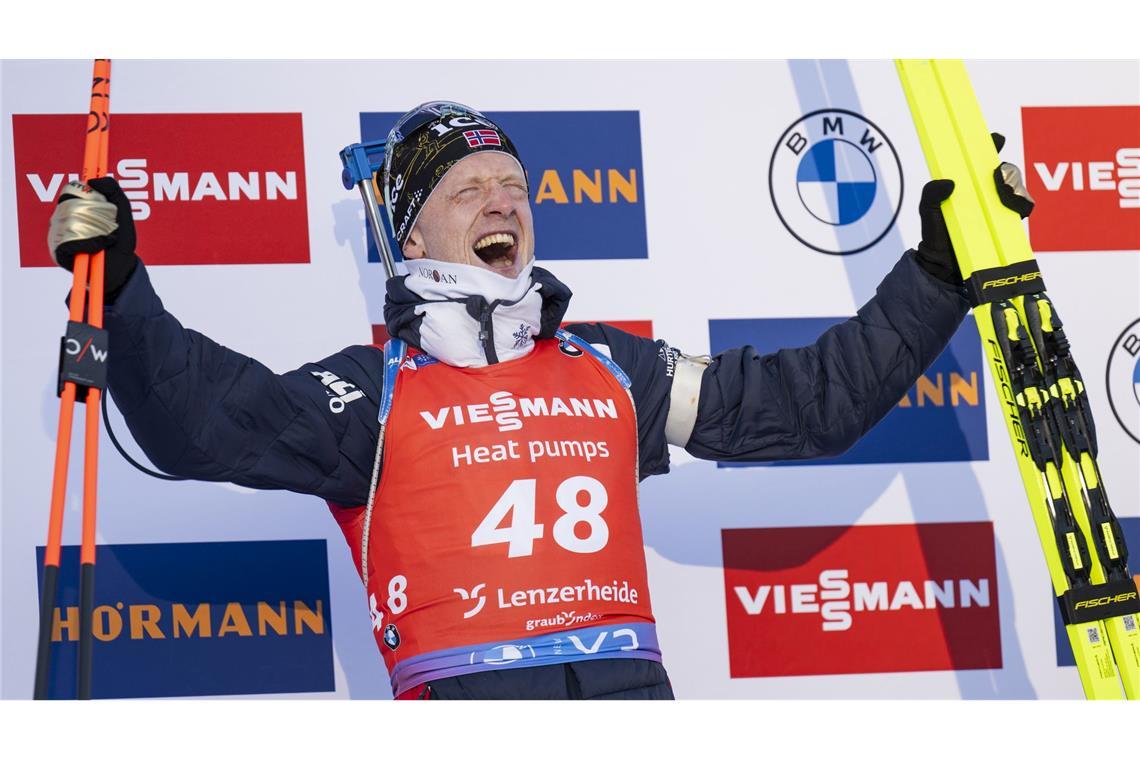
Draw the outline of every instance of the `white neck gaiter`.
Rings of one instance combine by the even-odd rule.
[[[532,281],[533,259],[514,280],[475,266],[423,259],[405,261],[409,274],[405,281],[405,287],[428,302],[416,305],[415,314],[424,316],[419,326],[420,348],[444,363],[460,367],[480,367],[523,357],[534,349],[534,336],[540,332],[542,299],[538,292],[541,285]]]

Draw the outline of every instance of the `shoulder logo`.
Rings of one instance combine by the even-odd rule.
[[[329,397],[329,407],[332,413],[337,414],[343,412],[348,403],[363,397],[364,393],[356,388],[354,384],[342,380],[333,373],[325,371],[310,371],[311,375],[319,379],[324,386]]]
[[[772,155],[769,171],[770,192],[776,213],[789,232],[803,244],[818,252],[836,255],[854,254],[870,248],[883,238],[893,225],[902,203],[903,183],[901,163],[891,141],[874,123],[857,113],[840,109],[825,109],[807,114],[789,126],[778,140]]]
[[[658,357],[664,364],[666,377],[673,377],[675,370],[676,360],[679,353],[676,349],[669,347],[668,344],[663,344],[658,351]]]
[[[583,355],[584,351],[572,343],[565,340],[560,340],[558,346],[561,353],[572,358],[577,358]]]

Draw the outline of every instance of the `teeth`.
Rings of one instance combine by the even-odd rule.
[[[484,237],[475,243],[474,250],[480,250],[494,244],[498,244],[515,245],[515,239],[513,235],[506,233],[496,233]]]

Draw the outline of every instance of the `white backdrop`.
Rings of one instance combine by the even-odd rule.
[[[149,272],[167,308],[187,325],[282,372],[351,344],[370,342],[370,324],[381,322],[382,269],[363,262],[363,214],[356,194],[342,189],[337,151],[360,138],[360,113],[403,111],[427,99],[449,98],[489,111],[639,111],[648,258],[543,262],[575,291],[568,319],[652,320],[654,335],[692,355],[710,352],[709,320],[847,316],[861,306],[903,251],[919,241],[918,190],[929,177],[894,68],[890,61],[713,63],[439,62],[193,62],[116,60],[111,114],[300,112],[303,121],[310,264],[155,266]],[[1081,695],[1074,667],[1058,667],[1047,575],[989,378],[985,379],[989,461],[722,469],[673,448],[672,474],[645,481],[641,494],[649,577],[665,661],[678,697],[1074,698]],[[979,670],[730,678],[721,529],[993,521],[1003,668]],[[0,678],[5,699],[29,696],[34,662],[37,604],[33,547],[44,543],[57,413],[53,376],[69,278],[55,269],[20,266],[13,139],[12,115],[83,112],[91,62],[4,62],[2,69],[2,308],[0,573]],[[338,529],[323,504],[311,497],[204,483],[171,484],[148,479],[120,459],[103,434],[98,541],[109,544],[323,538],[328,540],[336,690],[312,696],[381,697],[391,694],[372,636],[363,595]],[[846,257],[816,253],[795,239],[777,217],[769,190],[769,161],[782,133],[805,114],[822,108],[847,109],[872,120],[890,139],[902,165],[905,192],[896,224],[870,249]],[[1100,435],[1102,466],[1119,516],[1140,519],[1140,447],[1116,421],[1105,393],[1105,364],[1121,331],[1140,317],[1140,257],[1132,251],[1044,253],[1039,262],[1083,369]],[[1002,157],[1024,165],[1020,109],[1025,106],[1138,106],[1140,70],[1136,62],[970,62],[969,67],[988,124],[1009,138]],[[64,543],[79,543],[79,488],[73,484],[68,501]],[[81,483],[80,457],[73,455],[71,484]],[[1134,398],[1125,414],[1140,414]]]

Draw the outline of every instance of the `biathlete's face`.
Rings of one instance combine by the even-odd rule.
[[[403,248],[405,259],[424,258],[476,266],[513,279],[533,258],[534,245],[533,222],[525,178],[518,162],[507,153],[484,151],[467,156],[454,165],[432,192]]]

